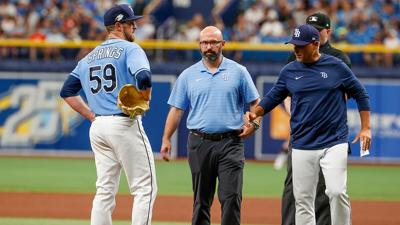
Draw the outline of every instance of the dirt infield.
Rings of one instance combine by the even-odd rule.
[[[0,193],[0,217],[18,217],[51,218],[88,219],[90,214],[91,202],[94,195],[88,194],[68,194],[46,193]],[[396,225],[400,224],[400,202],[370,201],[352,201],[353,225]],[[256,198],[243,198],[242,222],[245,224],[280,224],[280,199]],[[164,221],[189,222],[191,219],[192,197],[176,196],[158,196],[155,205],[153,220],[158,221]],[[121,195],[117,197],[117,206],[113,215],[114,219],[130,220],[131,214],[131,196]],[[216,223],[220,222],[219,217],[220,213],[218,201],[215,201],[212,211],[212,221]]]

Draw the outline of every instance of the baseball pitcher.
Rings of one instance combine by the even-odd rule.
[[[95,159],[97,176],[96,187],[96,193],[93,203],[91,215],[91,225],[112,225],[112,213],[116,205],[115,198],[119,185],[121,169],[125,170],[130,192],[134,197],[134,203],[132,211],[132,225],[151,225],[152,209],[157,190],[154,162],[151,146],[142,126],[141,115],[148,109],[152,86],[149,62],[143,50],[137,44],[133,43],[136,26],[135,20],[139,19],[143,16],[135,16],[131,7],[127,5],[115,5],[104,14],[104,24],[108,33],[108,39],[97,47],[80,61],[65,82],[60,94],[69,105],[92,123],[90,129],[90,140]],[[82,88],[89,104],[84,102],[78,93]]]

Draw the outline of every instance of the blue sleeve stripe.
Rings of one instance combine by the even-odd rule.
[[[72,72],[69,74],[77,78],[78,79],[79,79],[79,75],[73,72]]]
[[[146,70],[150,72],[151,71],[147,68],[143,68],[139,69],[134,73],[130,70],[132,69],[130,68],[128,69],[131,75],[134,76],[135,76],[140,72],[144,70]]]
[[[142,68],[138,70],[137,70],[135,74],[133,75],[135,76],[142,71],[146,70],[150,72],[150,70],[146,68]]]

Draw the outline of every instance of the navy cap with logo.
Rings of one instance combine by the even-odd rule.
[[[106,26],[113,25],[117,22],[121,22],[122,23],[124,22],[136,20],[141,18],[144,16],[135,16],[133,10],[131,6],[126,4],[122,4],[120,5],[116,5],[111,8],[105,12],[104,17],[104,25]]]
[[[315,27],[320,30],[323,29],[330,29],[331,25],[330,18],[326,15],[322,13],[318,12],[319,13],[315,13],[307,17],[306,22],[306,23],[311,25]]]
[[[296,27],[295,29],[292,36],[290,41],[284,43],[286,44],[290,43],[297,46],[304,46],[306,45],[320,40],[319,31],[314,27],[310,25],[306,24]]]

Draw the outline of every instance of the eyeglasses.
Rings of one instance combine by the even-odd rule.
[[[201,41],[200,44],[201,47],[207,47],[209,45],[212,47],[214,47],[223,42],[221,41]]]

